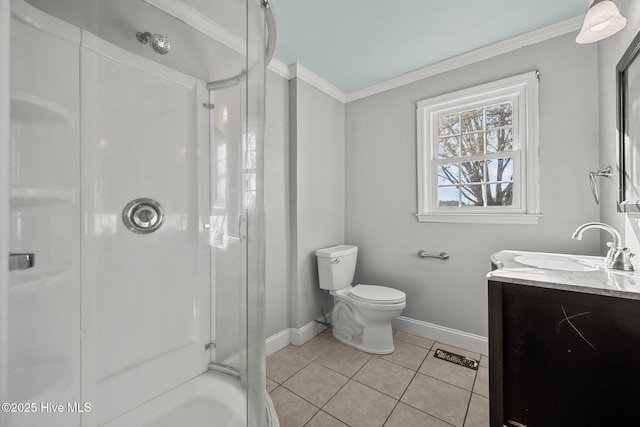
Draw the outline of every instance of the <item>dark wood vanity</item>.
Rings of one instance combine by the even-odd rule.
[[[515,253],[504,251],[493,256],[504,257],[498,264],[501,268],[491,273],[488,281],[489,316],[490,404],[491,427],[539,427],[574,426],[579,427],[640,426],[640,288],[640,276],[631,272],[615,276],[603,268],[587,272],[547,271],[520,265],[514,260]],[[586,286],[578,284],[583,279],[588,282]]]

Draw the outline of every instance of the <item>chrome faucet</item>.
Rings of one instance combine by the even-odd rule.
[[[611,226],[607,224],[596,222],[589,222],[591,223],[586,223],[577,228],[571,238],[581,241],[583,232],[587,230],[596,228],[604,230],[611,234],[613,238],[613,242],[608,242],[607,245],[610,248],[605,259],[605,267],[625,271],[633,271],[634,268],[630,261],[631,257],[635,256],[628,247],[621,247],[622,241],[621,236],[617,230]]]

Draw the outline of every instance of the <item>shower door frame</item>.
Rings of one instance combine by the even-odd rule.
[[[10,35],[10,27],[11,15],[10,0],[0,0],[0,263],[4,266],[0,270],[0,402],[6,402],[8,397],[8,381],[7,377],[8,367],[8,300],[9,292],[8,273],[9,233],[10,169],[9,155],[10,151],[10,47],[11,40]],[[5,412],[0,412],[0,425],[6,425],[6,416]]]

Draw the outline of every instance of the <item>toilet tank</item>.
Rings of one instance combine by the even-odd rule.
[[[357,252],[358,248],[356,246],[342,245],[316,250],[318,266],[320,288],[331,291],[341,289],[351,285],[354,277],[357,257]]]

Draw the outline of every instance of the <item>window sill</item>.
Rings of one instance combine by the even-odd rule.
[[[542,214],[435,214],[417,213],[416,216],[419,222],[454,223],[489,224],[512,225],[537,225]]]

